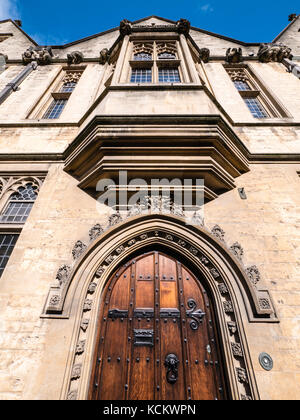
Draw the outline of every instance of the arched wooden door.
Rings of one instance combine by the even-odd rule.
[[[203,287],[191,272],[179,262],[159,252],[154,251],[143,255],[132,260],[113,275],[105,290],[103,303],[100,315],[96,352],[89,394],[89,399],[114,400],[206,400],[227,398],[223,380],[222,369],[212,310],[207,294]]]

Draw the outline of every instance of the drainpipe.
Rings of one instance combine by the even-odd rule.
[[[36,70],[37,66],[37,62],[34,61],[30,63],[19,73],[19,75],[14,78],[11,82],[7,84],[5,88],[0,92],[0,104],[2,104],[8,97],[12,92],[17,90],[18,87],[29,74],[34,70]]]
[[[282,62],[285,66],[289,72],[293,73],[299,80],[300,78],[300,66],[296,64],[296,63],[289,59],[285,58],[284,58]]]

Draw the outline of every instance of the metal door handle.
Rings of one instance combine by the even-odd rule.
[[[167,369],[166,377],[169,384],[175,384],[178,378],[178,367],[179,361],[176,355],[174,354],[168,354],[166,357],[165,362],[164,364]]]

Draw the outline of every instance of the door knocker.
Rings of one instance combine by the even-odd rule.
[[[168,383],[173,384],[175,384],[177,380],[178,376],[178,367],[179,361],[176,355],[174,354],[170,354],[166,356],[165,362],[164,364],[167,369],[167,371],[166,375]]]

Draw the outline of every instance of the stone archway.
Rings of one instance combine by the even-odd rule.
[[[232,399],[259,399],[243,322],[278,322],[268,291],[258,289],[238,260],[226,248],[222,242],[204,228],[186,225],[183,219],[169,215],[149,214],[132,218],[111,227],[95,239],[89,247],[85,247],[73,268],[61,272],[61,284],[50,290],[43,317],[65,318],[70,316],[75,319],[71,346],[61,395],[61,399],[86,399],[90,380],[98,316],[103,296],[104,287],[114,271],[132,256],[154,246],[159,246],[174,256],[174,253],[196,273],[202,274],[213,300],[226,369],[226,375]],[[60,295],[53,295],[63,288]]]

